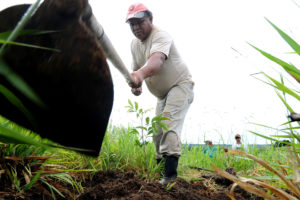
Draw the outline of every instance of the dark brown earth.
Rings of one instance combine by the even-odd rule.
[[[69,187],[60,185],[59,190],[65,195],[65,199],[56,195],[57,199],[63,199],[94,200],[94,199],[101,200],[125,200],[129,199],[134,200],[208,200],[231,200],[227,195],[229,192],[232,184],[230,181],[211,173],[206,173],[200,177],[199,176],[197,181],[192,181],[188,182],[183,179],[179,178],[175,181],[173,186],[169,187],[163,186],[157,181],[150,182],[137,178],[134,172],[108,171],[100,171],[91,178],[85,180],[82,184],[85,191],[79,195],[75,195],[75,190]],[[49,193],[42,189],[35,188],[22,195],[14,195],[10,193],[5,194],[0,192],[0,200],[5,199],[26,199],[30,200],[53,199]],[[238,187],[235,187],[234,194],[235,198],[239,200],[248,200],[250,199],[260,200],[264,199],[250,194]]]
[[[109,171],[103,172],[103,171],[96,174],[91,182],[87,183],[86,187],[89,188],[77,198],[81,200],[102,199],[118,199],[151,200],[201,200],[221,200],[230,199],[226,194],[230,188],[231,182],[215,175],[205,175],[201,181],[192,181],[188,182],[183,179],[179,178],[176,180],[174,185],[170,188],[163,186],[157,181],[149,182],[136,178],[133,172],[124,173],[119,171]],[[240,188],[236,188],[235,195],[236,199],[243,200],[249,200],[252,196]],[[218,189],[212,190],[204,185],[204,179],[212,179],[219,184]],[[264,198],[254,197],[251,199],[262,199]]]

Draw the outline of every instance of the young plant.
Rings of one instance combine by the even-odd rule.
[[[155,135],[158,131],[158,127],[160,127],[167,132],[168,128],[163,122],[165,120],[169,120],[169,118],[159,115],[152,118],[151,117],[145,115],[152,109],[147,109],[145,110],[141,108],[139,108],[139,106],[137,102],[132,103],[131,100],[127,100],[129,105],[125,107],[128,108],[128,112],[135,113],[137,118],[140,122],[140,126],[132,127],[131,132],[133,134],[137,135],[136,144],[137,145],[144,148],[143,149],[145,154],[145,157],[147,158],[146,146],[149,142],[149,138],[151,138],[155,136]],[[147,159],[146,159],[145,160],[147,166]]]

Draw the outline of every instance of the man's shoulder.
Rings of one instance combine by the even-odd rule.
[[[167,31],[163,30],[160,28],[156,26],[154,26],[153,29],[153,33],[154,37],[164,37],[171,38],[171,36]]]

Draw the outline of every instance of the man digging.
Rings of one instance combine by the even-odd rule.
[[[126,21],[129,25],[132,32],[136,38],[131,42],[132,64],[133,71],[131,75],[133,79],[133,83],[128,83],[132,88],[132,93],[137,96],[142,93],[142,84],[144,80],[150,92],[157,98],[156,115],[163,115],[171,120],[164,121],[168,128],[166,132],[161,127],[153,139],[156,147],[156,158],[158,163],[165,157],[165,165],[164,176],[160,182],[164,185],[177,178],[177,172],[178,160],[181,155],[180,149],[181,145],[180,137],[185,117],[194,97],[193,89],[194,83],[188,68],[180,56],[170,35],[166,32],[153,25],[153,16],[146,6],[140,3],[137,3],[130,6],[127,14]]]

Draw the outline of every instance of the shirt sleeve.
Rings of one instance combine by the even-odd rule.
[[[150,50],[150,55],[151,55],[156,52],[161,52],[165,54],[167,58],[169,55],[171,46],[173,42],[173,40],[170,35],[166,32],[162,31],[159,32],[154,35],[152,42],[152,46]]]

